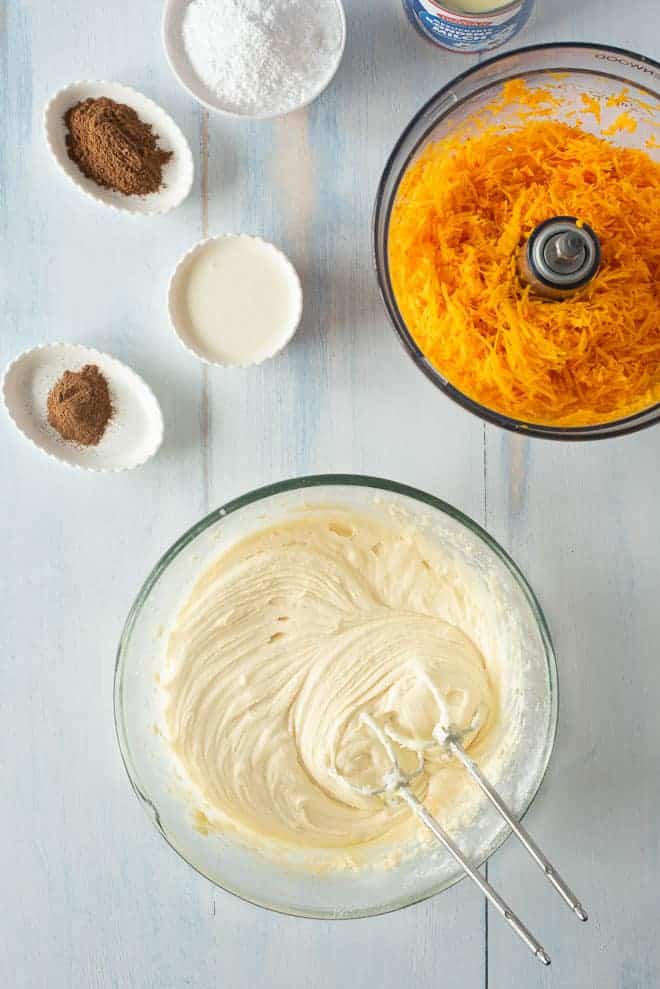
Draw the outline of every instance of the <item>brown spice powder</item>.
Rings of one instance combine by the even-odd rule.
[[[68,131],[66,142],[69,156],[78,166],[86,177],[93,179],[98,185],[130,195],[146,195],[158,191],[162,185],[162,169],[172,156],[172,152],[160,149],[157,145],[158,135],[154,134],[150,125],[143,122],[131,107],[104,97],[96,99],[90,98],[80,102],[67,111],[64,118]]]
[[[96,365],[85,365],[78,373],[67,370],[51,389],[47,401],[48,422],[66,440],[86,446],[97,445],[102,437],[113,412],[107,380]]]

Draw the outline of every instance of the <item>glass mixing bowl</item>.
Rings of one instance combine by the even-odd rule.
[[[295,479],[257,490],[233,501],[199,521],[170,548],[145,581],[128,616],[119,647],[115,675],[115,722],[121,753],[134,790],[161,835],[193,868],[221,887],[255,904],[285,913],[318,918],[355,918],[398,909],[444,890],[462,877],[455,864],[438,844],[389,868],[365,868],[316,874],[273,860],[218,833],[202,834],[195,825],[193,812],[162,735],[153,730],[162,710],[162,690],[158,687],[169,631],[197,576],[229,545],[262,527],[318,508],[341,507],[392,523],[392,513],[404,513],[407,521],[423,529],[424,538],[467,560],[475,575],[504,606],[513,628],[511,643],[525,669],[521,691],[522,731],[498,788],[517,814],[527,811],[541,783],[553,748],[557,718],[557,678],[554,652],[544,617],[534,594],[513,561],[485,531],[460,512],[429,494],[392,482],[351,475],[332,475]],[[456,836],[470,861],[483,861],[504,841],[508,833],[500,818],[484,800],[474,820]]]
[[[660,64],[636,53],[605,46],[567,43],[532,46],[494,57],[458,76],[423,106],[403,132],[387,163],[377,191],[373,225],[375,265],[381,295],[395,330],[408,353],[416,364],[439,389],[466,409],[487,421],[513,431],[546,438],[568,440],[600,439],[630,433],[655,423],[660,419],[660,402],[626,418],[595,425],[562,427],[527,422],[506,416],[475,401],[455,387],[428,360],[415,342],[399,310],[391,283],[388,259],[388,234],[391,213],[399,185],[408,168],[429,144],[445,137],[495,99],[507,81],[521,77],[530,85],[551,88],[562,101],[562,110],[554,113],[560,118],[573,111],[585,113],[581,98],[584,92],[601,99],[618,96],[626,86],[631,98],[621,107],[637,120],[637,131],[619,133],[612,139],[622,146],[640,147],[657,132],[657,121],[660,114]],[[656,130],[650,122],[653,118],[648,111],[640,112],[636,99],[655,109]],[[504,126],[519,108],[500,111],[499,119]],[[660,147],[647,151],[658,160]],[[588,119],[583,119],[583,129],[589,129]]]

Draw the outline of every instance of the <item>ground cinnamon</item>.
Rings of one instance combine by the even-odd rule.
[[[67,111],[64,118],[68,131],[66,142],[69,156],[78,166],[86,177],[93,179],[98,185],[130,195],[145,195],[159,191],[162,185],[162,168],[171,159],[172,153],[157,146],[158,135],[153,132],[151,126],[143,122],[131,107],[103,97],[96,99],[90,98],[80,102]]]
[[[97,445],[102,437],[113,412],[107,380],[96,365],[86,365],[78,372],[67,370],[51,389],[47,401],[48,422],[66,440],[86,446]]]

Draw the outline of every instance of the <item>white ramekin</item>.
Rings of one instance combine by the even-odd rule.
[[[208,365],[223,367],[248,367],[260,364],[272,358],[286,347],[294,336],[302,318],[303,300],[302,286],[296,270],[287,256],[278,248],[270,242],[260,237],[245,234],[228,233],[214,237],[205,238],[194,245],[179,261],[170,279],[168,287],[168,311],[170,323],[179,340],[188,352]],[[185,315],[178,298],[182,280],[186,277],[186,270],[191,260],[209,244],[221,240],[236,237],[247,237],[264,245],[277,254],[284,263],[284,267],[291,281],[292,289],[296,296],[296,309],[287,335],[269,352],[257,359],[240,363],[234,363],[213,357],[198,346],[191,329],[186,323]]]

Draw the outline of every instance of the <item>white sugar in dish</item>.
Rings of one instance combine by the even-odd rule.
[[[193,71],[221,107],[231,113],[249,116],[276,116],[305,105],[317,96],[332,78],[342,53],[345,32],[343,10],[337,0],[235,0],[192,0],[183,16],[182,33],[185,52]]]

